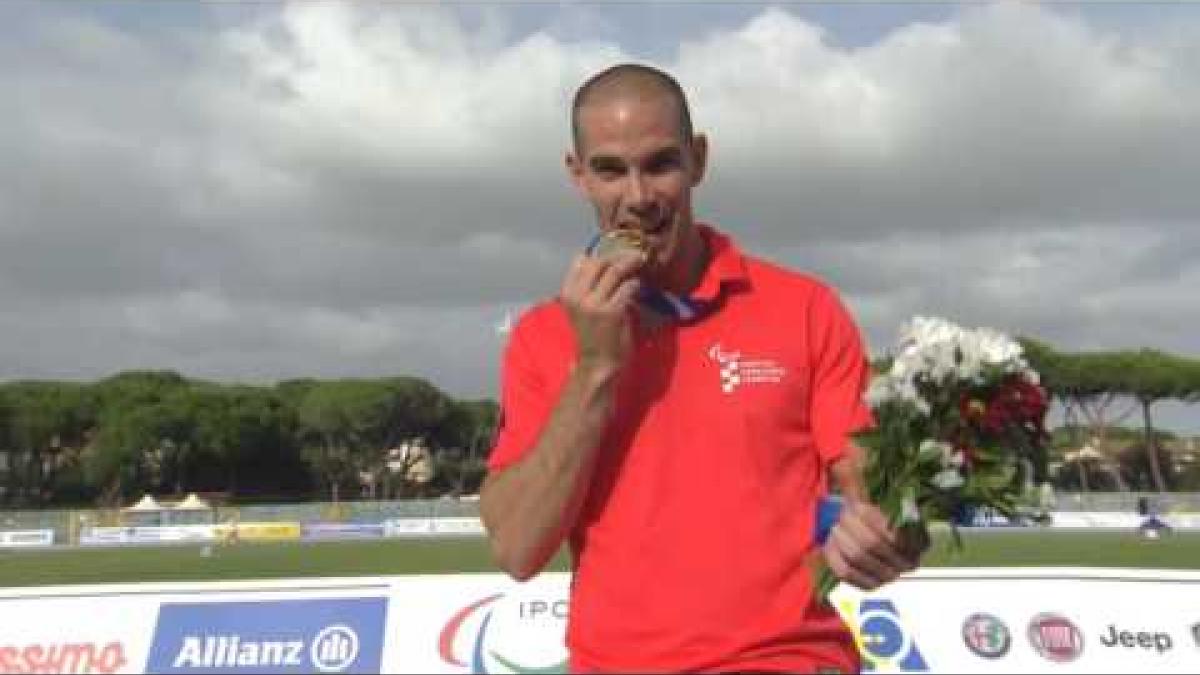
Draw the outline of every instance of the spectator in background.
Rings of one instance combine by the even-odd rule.
[[[1145,496],[1140,496],[1137,501],[1137,511],[1142,520],[1138,528],[1139,533],[1144,537],[1154,539],[1171,532],[1170,526],[1158,516],[1158,506],[1155,501]]]

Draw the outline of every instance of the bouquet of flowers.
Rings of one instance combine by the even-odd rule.
[[[865,452],[864,475],[869,496],[898,529],[923,538],[927,524],[941,521],[951,526],[953,545],[959,550],[964,545],[955,525],[964,523],[976,509],[992,510],[1016,522],[1024,492],[1044,463],[1047,434],[1043,425],[1048,403],[1037,374],[1024,359],[1020,343],[989,328],[966,329],[940,318],[915,317],[904,327],[887,371],[874,378],[866,395],[877,425],[854,440]],[[826,566],[817,579],[818,598],[826,600],[838,581]],[[832,525],[829,502],[817,537],[823,539]]]

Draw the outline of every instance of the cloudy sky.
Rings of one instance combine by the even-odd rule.
[[[561,170],[570,95],[589,72],[628,59],[663,66],[681,78],[712,147],[710,173],[698,195],[699,215],[732,231],[752,251],[820,275],[841,289],[876,353],[887,348],[905,318],[926,313],[1036,336],[1069,350],[1153,347],[1200,357],[1200,189],[1200,4],[867,3],[531,2],[26,2],[0,3],[0,378],[98,378],[128,368],[170,368],[198,378],[264,382],[299,376],[421,375],[456,396],[494,395],[503,316],[555,291],[566,261],[594,225]],[[1167,423],[1197,429],[1197,407],[1165,406]]]

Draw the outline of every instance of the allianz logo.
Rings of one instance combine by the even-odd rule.
[[[214,669],[268,667],[283,668],[304,668],[307,664],[303,661],[306,653],[313,668],[322,673],[342,672],[350,668],[358,657],[359,637],[353,629],[344,625],[333,625],[318,632],[306,649],[305,641],[301,639],[249,640],[237,635],[188,635],[184,637],[181,647],[173,662],[173,668],[209,668]]]

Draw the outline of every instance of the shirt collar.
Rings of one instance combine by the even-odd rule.
[[[700,235],[704,238],[708,249],[709,259],[699,283],[690,294],[691,298],[703,302],[711,302],[717,300],[725,290],[735,290],[748,284],[749,280],[742,251],[731,238],[710,225],[697,223]]]

